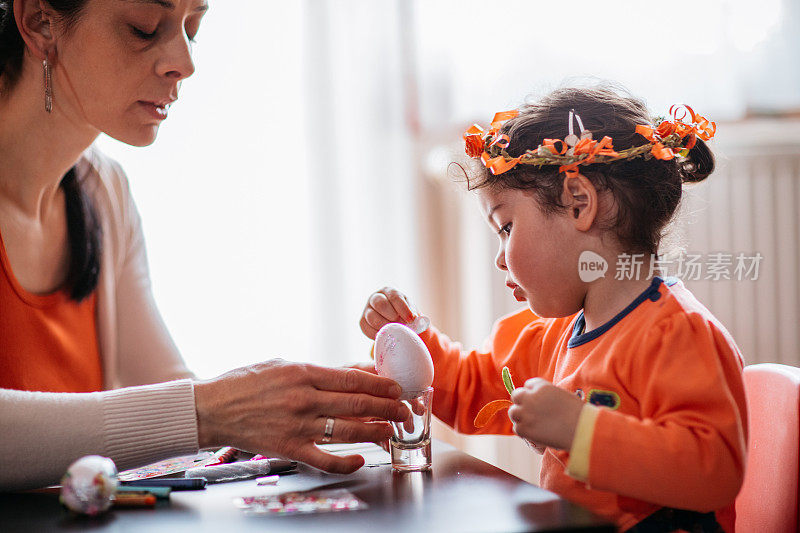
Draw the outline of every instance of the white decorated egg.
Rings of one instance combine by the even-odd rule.
[[[391,323],[384,326],[376,335],[374,348],[375,358],[375,367],[379,375],[392,379],[400,385],[403,391],[403,398],[415,397],[418,393],[430,387],[433,381],[434,369],[430,353],[425,345],[417,334],[407,326],[397,323]]]
[[[91,516],[99,514],[107,510],[111,505],[118,483],[116,466],[110,458],[94,455],[82,457],[70,465],[61,481],[62,486],[60,496],[60,502],[74,512]]]

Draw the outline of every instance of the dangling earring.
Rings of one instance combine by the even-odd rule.
[[[51,66],[46,57],[43,61],[44,87],[45,105],[45,110],[47,113],[51,113],[52,107],[52,87],[51,70]]]

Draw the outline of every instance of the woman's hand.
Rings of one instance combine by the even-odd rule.
[[[526,381],[524,386],[514,390],[510,398],[515,404],[509,408],[508,415],[514,425],[513,430],[517,435],[535,443],[567,451],[571,448],[580,413],[584,404],[581,399],[541,378],[534,378]]]
[[[374,340],[378,331],[386,324],[396,322],[409,325],[414,319],[416,314],[406,296],[395,289],[390,287],[384,287],[370,296],[362,314],[360,325],[362,332],[369,338]]]
[[[365,460],[360,455],[337,456],[324,452],[314,445],[323,438],[327,417],[335,418],[331,442],[383,442],[393,433],[385,420],[405,422],[409,415],[408,409],[398,399],[401,393],[400,387],[392,380],[351,368],[329,368],[280,360],[274,360],[237,369],[210,380],[195,382],[195,393],[200,447],[230,445],[251,452],[294,459],[329,472],[350,473],[363,466]],[[367,418],[379,418],[381,422],[368,422]]]

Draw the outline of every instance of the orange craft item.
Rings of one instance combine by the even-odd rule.
[[[483,428],[495,414],[503,409],[507,409],[513,405],[512,401],[505,399],[500,399],[489,402],[479,411],[474,420],[474,424],[476,428]]]
[[[476,428],[483,428],[495,414],[501,410],[509,408],[514,402],[502,399],[492,401],[487,404],[479,411],[474,420],[474,424]],[[511,395],[515,389],[511,375],[508,367],[503,367],[501,374],[502,380],[507,392]]]

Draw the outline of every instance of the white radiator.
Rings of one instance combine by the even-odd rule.
[[[762,255],[756,280],[752,274],[741,280],[685,280],[686,284],[732,333],[744,356],[746,364],[774,362],[800,366],[800,222],[800,121],[762,121],[720,126],[718,137],[711,145],[717,155],[717,169],[707,181],[687,189],[675,232],[686,251],[699,253],[704,259],[721,252],[749,256]]]

